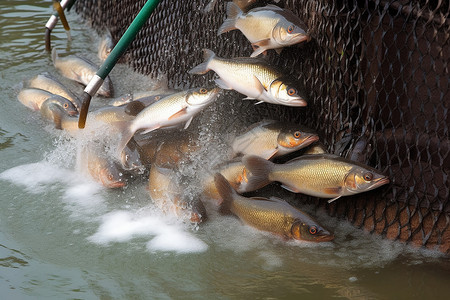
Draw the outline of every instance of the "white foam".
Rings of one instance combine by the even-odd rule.
[[[173,251],[179,253],[192,253],[205,252],[208,248],[207,244],[202,241],[191,234],[190,233],[181,231],[177,228],[169,227],[165,234],[161,234],[157,236],[147,243],[147,249],[150,251]]]
[[[21,165],[12,168],[0,173],[0,179],[9,181],[19,186],[23,186],[28,192],[36,194],[45,192],[53,183],[68,183],[73,181],[76,177],[73,172],[59,167],[47,162],[43,161],[41,162]]]
[[[208,246],[202,241],[186,231],[180,224],[170,224],[169,220],[156,214],[151,214],[147,213],[142,215],[135,212],[123,211],[114,211],[104,216],[97,232],[88,238],[89,241],[102,245],[107,245],[114,242],[127,242],[136,237],[149,236],[154,236],[147,244],[148,251],[173,251],[179,253],[188,253],[203,252],[207,250]]]

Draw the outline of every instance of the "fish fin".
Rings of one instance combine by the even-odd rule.
[[[204,61],[200,64],[188,71],[189,74],[205,74],[210,70],[208,67],[209,62],[215,57],[215,53],[212,51],[208,49],[203,49],[203,59]]]
[[[272,159],[278,152],[278,148],[270,150],[267,150],[262,153],[262,157],[263,157],[268,160]]]
[[[283,49],[284,48],[278,48],[274,49],[278,55],[280,55]]]
[[[187,129],[191,123],[193,119],[193,115],[186,123],[184,127],[184,129]]]
[[[245,97],[247,98],[243,98],[242,100],[257,100],[255,98],[249,97]]]
[[[148,128],[141,132],[141,134],[145,134],[160,128],[162,127],[158,124],[157,124],[153,126]]]
[[[246,191],[253,191],[263,187],[270,183],[269,175],[274,165],[271,161],[268,161],[261,157],[253,155],[248,156],[244,156],[242,160],[246,168],[251,174],[248,178],[248,181],[246,185]]]
[[[264,103],[264,101],[259,101],[254,104],[255,105],[256,105]]]
[[[232,89],[223,79],[219,78],[217,78],[216,80],[215,78],[215,83],[222,89],[228,90],[232,90]]]
[[[228,2],[226,11],[227,17],[223,24],[219,27],[217,35],[221,35],[223,33],[233,30],[238,29],[235,25],[236,19],[243,13],[241,9],[234,3],[230,1],[231,2]]]
[[[284,184],[282,184],[281,187],[291,192],[296,193],[301,193],[301,191],[294,187]]]
[[[230,214],[231,212],[231,206],[233,202],[233,196],[237,196],[237,193],[223,175],[219,173],[215,173],[214,180],[216,188],[219,194],[222,199],[222,202],[220,203],[219,210],[222,214]]]
[[[134,135],[135,131],[130,129],[129,122],[123,121],[125,122],[117,122],[116,125],[122,133],[122,135],[117,147],[117,157],[120,161],[122,151],[124,150],[128,143]]]
[[[168,120],[172,120],[183,116],[186,115],[187,108],[185,108],[187,107],[183,108],[169,117]]]
[[[268,90],[259,79],[259,78],[254,75],[253,77],[256,86],[260,85],[259,86],[261,87],[258,89],[261,95],[263,92],[267,92]]]
[[[254,51],[250,56],[251,57],[256,57],[263,53],[267,50],[270,43],[270,39],[263,39],[265,40],[261,40],[252,44],[252,47]]]
[[[339,196],[328,200],[328,201],[326,202],[331,203],[340,198],[341,196],[340,194]]]
[[[342,192],[342,187],[330,187],[328,188],[324,188],[323,191],[328,194],[334,195],[339,194]]]

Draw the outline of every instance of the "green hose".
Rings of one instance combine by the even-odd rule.
[[[82,96],[82,104],[78,124],[79,129],[84,128],[91,99],[95,94],[102,84],[105,78],[106,78],[117,62],[126,50],[137,34],[149,18],[151,14],[158,4],[160,0],[147,0],[147,1],[114,48],[113,49],[105,61],[86,87]]]

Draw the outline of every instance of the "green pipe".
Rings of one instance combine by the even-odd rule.
[[[158,4],[160,0],[147,0],[147,1],[121,38],[108,56],[105,61],[86,87],[82,96],[82,103],[78,125],[79,129],[84,128],[91,99],[100,87],[105,79],[136,36],[137,34],[149,18],[151,14]]]

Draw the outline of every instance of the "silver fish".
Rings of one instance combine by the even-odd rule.
[[[208,89],[204,88],[196,88],[177,93],[166,97],[149,106],[139,113],[133,121],[125,123],[123,127],[121,140],[118,146],[119,153],[123,150],[130,139],[138,130],[143,129],[145,133],[164,127],[171,127],[186,122],[185,128],[187,128],[195,115],[212,102],[217,96],[220,90],[217,88]]]
[[[61,114],[65,114],[69,116],[74,116],[78,114],[78,111],[71,101],[59,95],[53,95],[43,102],[40,109],[40,112],[43,117],[54,122]],[[62,128],[57,128],[60,129]]]
[[[32,88],[37,88],[41,89],[46,90],[54,94],[62,96],[66,98],[72,102],[77,108],[79,110],[81,106],[81,102],[76,95],[75,95],[61,83],[58,79],[46,72],[37,75],[31,79],[27,83],[27,87]]]
[[[86,86],[91,80],[98,70],[99,68],[95,64],[88,60],[74,55],[70,55],[65,57],[59,57],[56,48],[53,48],[52,53],[52,57],[53,63],[56,69],[65,77],[80,83]],[[111,80],[108,75],[99,89],[97,93],[100,95],[107,97],[113,97],[113,85]]]
[[[252,9],[245,14],[234,2],[228,2],[227,7],[227,18],[219,29],[218,35],[231,30],[238,29],[242,32],[251,43],[255,50],[250,57],[255,57],[269,49],[275,49],[279,54],[283,47],[290,46],[308,40],[309,36],[306,32],[306,25],[295,15],[290,11],[273,5],[269,5]]]
[[[215,80],[216,84],[224,89],[233,89],[247,96],[247,99],[255,99],[266,102],[276,104],[280,104],[288,106],[307,106],[306,100],[299,95],[299,90],[287,82],[283,73],[267,64],[266,60],[255,58],[249,58],[247,57],[228,59],[217,57],[213,51],[204,48],[204,62],[190,70],[189,73],[194,74],[204,74],[211,70],[221,77]]]

